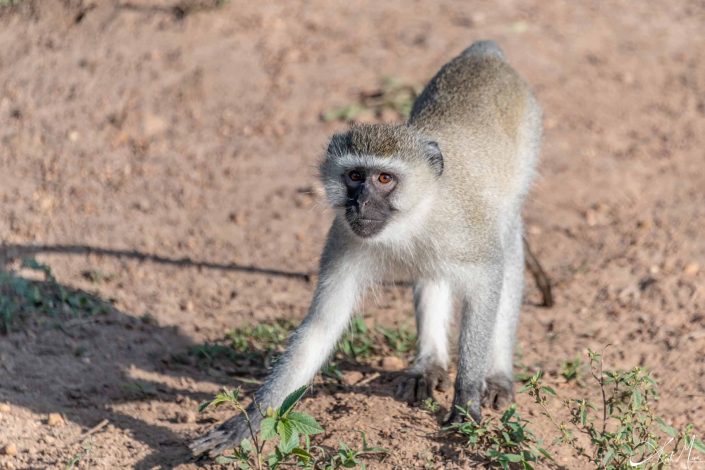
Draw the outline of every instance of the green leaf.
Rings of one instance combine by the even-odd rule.
[[[280,419],[277,423],[276,427],[276,431],[280,438],[282,442],[290,442],[295,434],[298,440],[298,433],[287,419]]]
[[[308,385],[304,385],[287,396],[284,400],[279,410],[279,415],[282,416],[286,415],[300,400],[308,389]]]
[[[553,396],[557,396],[557,394],[553,388],[549,386],[542,386],[541,389],[543,392]]]
[[[516,454],[503,454],[503,458],[510,462],[521,462],[523,458],[522,455]]]
[[[660,417],[656,418],[660,429],[669,436],[675,438],[677,437],[679,433],[678,430],[664,422]]]
[[[297,431],[290,428],[285,429],[291,429],[291,432],[288,431],[284,433],[280,434],[281,441],[278,447],[284,454],[288,454],[292,452],[298,446],[299,442],[299,435]]]
[[[545,449],[541,447],[537,447],[537,449],[535,449],[539,452],[546,458],[553,461],[554,460],[551,454]]]
[[[277,431],[276,433],[277,420],[274,418],[268,417],[263,419],[260,425],[260,434],[262,439],[266,441],[266,440],[270,440],[277,436]]]
[[[700,452],[701,453],[705,454],[705,443],[702,441],[698,439],[693,439],[692,444],[692,448]]]
[[[324,430],[312,416],[301,412],[290,412],[286,419],[300,434],[307,435],[311,435],[323,432]]]
[[[298,457],[301,461],[306,462],[310,461],[312,459],[312,455],[308,452],[300,447],[297,447],[291,450],[291,454],[292,454]]]
[[[634,407],[639,408],[640,408],[643,403],[643,397],[640,391],[636,389],[635,389],[632,396],[632,400]]]
[[[251,440],[248,438],[241,440],[240,447],[244,453],[250,453],[254,451],[255,450]]]
[[[587,423],[587,407],[585,406],[581,406],[580,409],[580,421],[582,426],[585,426]]]
[[[200,413],[210,406],[217,407],[226,403],[232,403],[239,406],[239,398],[240,390],[239,388],[231,390],[224,388],[222,392],[217,394],[215,398],[209,402],[205,402],[200,404],[198,409]]]
[[[283,457],[280,450],[279,449],[275,449],[275,453],[269,455],[267,459],[267,463],[269,468],[272,469],[276,469],[282,461]]]
[[[219,456],[215,459],[216,463],[220,464],[225,465],[238,461],[238,459],[233,457],[227,456],[221,456],[223,455]]]
[[[370,446],[367,440],[366,432],[360,431],[363,446],[362,450],[366,453],[382,453],[387,454],[390,452],[386,449],[381,447]]]

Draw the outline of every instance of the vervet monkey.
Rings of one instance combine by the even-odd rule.
[[[308,314],[289,340],[288,347],[255,397],[248,413],[257,428],[262,417],[257,408],[278,407],[288,394],[311,381],[333,351],[367,289],[389,276],[413,278],[419,352],[398,392],[409,401],[423,400],[448,382],[449,354],[449,324],[455,303],[461,306],[459,357],[453,404],[467,408],[474,421],[481,421],[480,402],[499,407],[513,400],[513,352],[523,287],[524,260],[521,209],[535,172],[541,135],[541,110],[527,85],[510,66],[495,42],[485,41],[475,43],[441,69],[416,100],[407,124],[361,124],[332,137],[320,169],[320,177],[335,215],[320,261],[320,276]],[[215,455],[236,445],[250,433],[243,417],[237,415],[191,445],[193,453]],[[448,420],[453,423],[463,418],[454,405]]]

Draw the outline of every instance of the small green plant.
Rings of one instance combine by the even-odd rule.
[[[552,460],[551,456],[541,445],[537,438],[527,427],[528,421],[522,418],[517,414],[516,405],[511,405],[498,420],[494,417],[484,420],[479,424],[474,421],[467,409],[458,406],[458,410],[464,418],[464,422],[451,425],[445,429],[455,432],[466,439],[466,443],[472,450],[481,454],[489,465],[499,467],[506,470],[512,468],[533,469],[535,464],[547,460]]]
[[[339,343],[338,351],[344,356],[354,361],[364,358],[370,357],[375,351],[375,343],[365,323],[363,318],[358,316],[353,319],[350,329]]]
[[[184,353],[175,354],[171,357],[176,363],[191,364],[194,358],[198,366],[205,366],[226,370],[231,374],[236,373],[242,378],[252,375],[261,375],[273,364],[284,350],[285,344],[295,325],[289,320],[277,320],[237,328],[230,331],[222,339],[206,342],[191,347]],[[362,317],[356,315],[340,341],[332,361],[323,367],[322,372],[325,377],[339,382],[342,378],[341,368],[347,363],[359,363],[392,353],[399,355],[408,355],[414,348],[417,336],[406,327],[368,327]]]
[[[582,361],[580,357],[575,357],[577,358],[567,360],[563,362],[561,369],[561,374],[567,382],[575,380],[579,380],[579,375],[583,367]]]
[[[82,272],[81,275],[87,280],[95,284],[109,282],[114,278],[114,274],[107,273],[97,269],[90,269]]]
[[[440,409],[440,405],[431,397],[427,397],[421,404],[421,408],[426,411],[432,414],[434,414]]]
[[[331,379],[337,382],[341,382],[343,378],[343,375],[336,362],[331,361],[327,364],[323,366],[321,372],[324,377]]]
[[[408,118],[415,100],[419,92],[419,87],[406,84],[397,79],[390,77],[384,77],[378,89],[368,92],[360,93],[356,102],[328,111],[321,116],[322,121],[338,121],[353,122],[366,113],[372,114],[375,119],[381,119],[386,110],[394,113],[399,121]]]
[[[83,459],[91,453],[92,449],[92,442],[89,438],[82,443],[82,449],[74,454],[65,465],[65,470],[73,470],[81,461]]]
[[[158,396],[158,391],[156,385],[153,383],[136,380],[124,383],[121,387],[126,394],[136,399],[146,399],[153,398]]]
[[[214,343],[207,342],[202,344],[194,346],[189,350],[190,354],[201,360],[211,363],[219,358],[224,358],[232,360],[236,359],[236,352],[230,346]]]
[[[367,468],[365,463],[360,461],[361,458],[373,455],[383,455],[389,453],[386,449],[379,447],[373,447],[368,445],[366,434],[360,431],[362,442],[362,449],[353,449],[348,444],[340,443],[337,452],[323,459],[321,467],[325,470],[335,470],[343,468],[360,468],[364,470]]]
[[[0,270],[0,333],[8,333],[18,324],[31,319],[40,322],[47,318],[74,318],[106,313],[110,310],[110,305],[95,296],[79,290],[69,289],[58,283],[49,266],[30,258],[22,261],[22,268],[39,272],[44,277],[44,281],[35,281],[21,277],[12,272]]]
[[[394,353],[404,355],[414,350],[417,338],[416,333],[405,327],[401,327],[396,329],[385,327],[378,327],[385,340],[387,345],[391,348]]]
[[[647,371],[638,366],[628,371],[604,371],[602,355],[589,350],[588,355],[591,374],[597,386],[601,399],[597,403],[585,397],[565,399],[561,402],[569,417],[567,422],[560,421],[548,410],[547,401],[558,396],[554,389],[543,384],[541,371],[536,372],[521,390],[529,394],[542,409],[542,414],[548,418],[559,434],[554,443],[569,445],[578,456],[600,470],[614,470],[631,468],[637,466],[641,468],[663,468],[669,465],[672,457],[685,449],[705,454],[705,444],[693,435],[693,426],[688,426],[680,431],[666,424],[653,410],[653,403],[658,398],[655,382]],[[670,438],[667,443],[673,447],[670,453],[662,452],[664,439]]]
[[[275,469],[281,466],[292,466],[310,469],[331,469],[365,467],[359,460],[363,456],[386,453],[385,449],[370,447],[367,443],[366,436],[362,432],[363,446],[362,450],[355,450],[342,442],[337,452],[331,455],[321,447],[311,445],[309,437],[325,431],[313,417],[303,412],[293,411],[309,387],[305,385],[287,396],[279,408],[275,410],[270,408],[262,413],[259,432],[255,431],[252,418],[240,401],[240,389],[222,391],[213,400],[200,404],[199,412],[226,404],[233,406],[241,413],[249,427],[250,438],[243,440],[231,455],[217,457],[216,462],[222,464],[237,464],[238,468],[245,470],[255,468],[259,470],[264,468]]]
[[[280,351],[284,345],[294,325],[291,321],[281,319],[268,323],[260,323],[232,330],[226,336],[230,342],[230,346],[237,352],[243,353],[254,350],[270,352]]]

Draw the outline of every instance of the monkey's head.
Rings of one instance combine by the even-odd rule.
[[[387,227],[393,224],[409,222],[413,214],[419,213],[418,206],[428,201],[429,197],[433,194],[443,171],[443,158],[437,143],[427,138],[414,128],[404,125],[355,125],[346,132],[334,135],[328,147],[325,158],[320,168],[321,179],[325,187],[328,200],[345,220],[354,234],[362,238],[369,238],[379,234]]]

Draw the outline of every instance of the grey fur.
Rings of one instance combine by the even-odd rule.
[[[505,61],[503,52],[493,41],[473,44],[439,71],[415,102],[408,124],[355,126],[347,132],[333,136],[320,169],[328,200],[337,213],[321,258],[319,282],[307,317],[291,338],[288,349],[254,399],[261,407],[278,406],[287,394],[311,380],[327,358],[366,289],[388,276],[405,276],[418,280],[415,296],[420,334],[419,355],[401,392],[407,397],[426,396],[442,384],[448,366],[446,328],[454,300],[461,306],[459,358],[454,405],[468,407],[474,419],[479,420],[482,395],[495,404],[512,398],[512,351],[522,292],[523,252],[520,209],[531,184],[538,155],[541,130],[541,111],[527,85]],[[348,194],[342,176],[354,168],[388,172],[399,182],[388,196],[390,205],[395,208],[380,233],[365,239],[355,235],[344,217]],[[192,445],[193,453],[216,455],[245,437],[239,416]],[[454,408],[449,420],[461,418]]]

